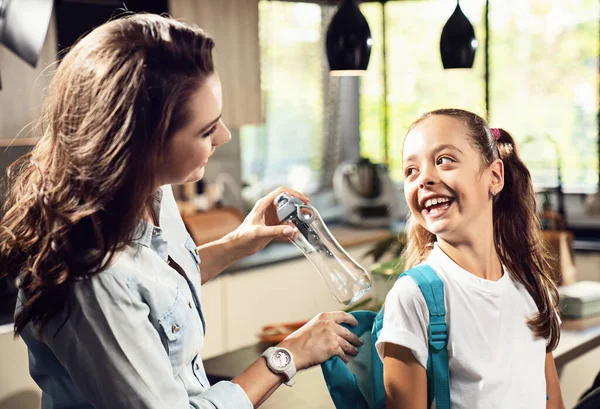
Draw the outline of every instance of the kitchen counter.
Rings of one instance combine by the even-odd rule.
[[[282,386],[260,407],[264,409],[273,409],[277,408],[298,409],[307,407],[323,409],[335,409],[327,389],[320,366],[316,366],[307,370],[299,372],[296,377],[296,384],[290,388]],[[562,335],[558,346],[553,353],[558,371],[562,369],[568,363],[600,346],[600,324],[584,329],[571,329],[568,321],[563,321]],[[238,375],[257,359],[261,356],[262,352],[272,345],[264,343],[259,343],[203,361],[211,385],[221,380],[229,380]]]
[[[272,242],[265,248],[254,255],[243,258],[224,271],[230,273],[288,260],[303,256],[299,249],[295,247],[290,241],[286,242]],[[397,227],[388,228],[364,229],[338,224],[333,224],[329,228],[333,235],[343,248],[348,248],[364,244],[373,243],[390,238],[395,234],[394,231],[400,231]]]

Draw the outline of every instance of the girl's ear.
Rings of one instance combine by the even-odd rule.
[[[490,194],[495,196],[500,193],[504,186],[504,167],[503,163],[501,159],[497,159],[491,163],[489,167],[490,183]]]

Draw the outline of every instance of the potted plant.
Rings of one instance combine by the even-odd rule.
[[[373,257],[374,264],[370,268],[370,272],[373,281],[375,304],[380,307],[384,302],[387,294],[394,284],[399,275],[404,271],[404,263],[402,253],[406,245],[407,239],[405,233],[400,233],[398,237],[393,237],[379,241],[364,255]]]

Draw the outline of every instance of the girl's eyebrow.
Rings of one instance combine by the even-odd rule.
[[[436,154],[443,150],[447,149],[456,151],[462,154],[464,153],[457,147],[451,144],[440,144],[442,145],[438,145],[434,150],[433,153]]]
[[[432,153],[434,155],[446,149],[453,150],[463,154],[463,152],[457,147],[451,144],[442,144],[435,147]],[[404,159],[403,162],[409,162],[415,159],[416,155],[413,154]]]

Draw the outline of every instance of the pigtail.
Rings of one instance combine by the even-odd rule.
[[[402,254],[404,261],[404,269],[407,270],[415,266],[424,261],[428,256],[436,239],[435,235],[427,230],[417,222],[409,215],[407,221],[407,242]]]
[[[496,141],[500,159],[504,165],[504,187],[496,197],[493,205],[495,241],[497,250],[503,264],[507,266],[514,279],[524,285],[537,305],[539,313],[527,322],[535,335],[547,339],[547,352],[556,349],[560,334],[558,316],[558,293],[557,286],[550,273],[552,258],[542,236],[536,205],[536,200],[530,173],[518,155],[514,139],[505,130],[499,129],[499,136]]]

